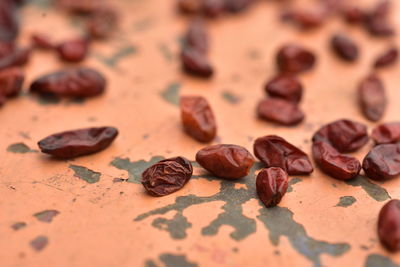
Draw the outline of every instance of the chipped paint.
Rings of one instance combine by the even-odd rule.
[[[74,171],[74,176],[79,178],[91,184],[99,182],[101,174],[100,172],[96,172],[85,167],[76,165],[71,165],[68,167]]]

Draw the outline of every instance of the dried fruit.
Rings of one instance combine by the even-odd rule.
[[[338,120],[323,126],[315,133],[312,139],[313,142],[321,141],[329,144],[339,151],[343,153],[356,151],[367,143],[369,138],[368,139],[367,127],[360,123],[345,119],[341,119],[343,120]]]
[[[179,8],[181,12],[188,13],[194,13],[199,12],[202,8],[202,1],[204,0],[179,0],[177,1],[178,5],[178,9]]]
[[[295,10],[291,10],[287,12],[284,16],[284,20],[287,20],[299,26],[300,28],[305,29],[309,29],[317,27],[321,25],[324,21],[326,17],[326,14],[320,9],[299,9]]]
[[[113,127],[102,127],[100,128],[89,128],[67,131],[51,135],[38,142],[38,146],[43,153],[49,154],[57,158],[64,159],[69,159],[98,152],[103,150],[109,146],[118,135],[118,130]]]
[[[225,10],[225,0],[203,0],[203,12],[204,12],[206,16],[212,17],[216,17],[222,14]]]
[[[346,7],[348,8],[344,8],[340,11],[343,16],[346,22],[351,23],[359,23],[363,22],[365,15],[363,10],[357,7]]]
[[[222,178],[233,179],[237,179],[246,176],[249,172],[254,163],[254,159],[252,155],[244,148],[240,146],[235,145],[223,144],[206,147],[197,152],[196,157],[196,161],[205,169],[211,173],[217,176]]]
[[[0,71],[0,95],[7,97],[13,97],[18,95],[22,88],[23,83],[25,77],[23,72],[20,68],[14,67],[15,68],[11,68]]]
[[[391,47],[382,54],[378,56],[376,60],[375,61],[374,66],[375,68],[379,68],[388,66],[392,65],[397,62],[398,58],[398,49],[395,47]]]
[[[279,70],[283,72],[291,72],[295,73],[302,72],[312,69],[316,61],[315,55],[310,51],[298,45],[294,44],[287,44],[282,47],[278,51],[276,60]]]
[[[66,10],[70,12],[81,14],[89,14],[95,11],[99,6],[103,6],[105,2],[104,0],[56,0],[56,3],[58,7]]]
[[[267,83],[265,87],[265,90],[269,96],[274,97],[280,98],[297,103],[302,99],[303,88],[299,80],[292,74],[285,73],[283,74],[279,74]]]
[[[102,39],[107,37],[112,34],[117,27],[118,21],[118,17],[117,13],[113,8],[109,7],[103,7],[95,10],[91,15],[87,23],[87,27],[90,37],[95,38]]]
[[[256,185],[257,193],[260,199],[266,207],[271,207],[275,206],[279,203],[286,192],[288,187],[288,176],[286,172],[282,169],[278,167],[272,167],[270,168],[261,170],[258,174],[256,180]]]
[[[192,165],[186,158],[182,157],[176,157],[163,160],[151,166],[145,170],[142,174],[142,183],[144,187],[149,194],[153,196],[163,196],[171,194],[181,189],[190,179],[192,175],[193,171]]]
[[[257,158],[261,161],[268,167],[279,167],[286,171],[290,175],[300,175],[309,174],[313,172],[313,168],[311,163],[306,153],[305,153],[293,145],[289,143],[284,139],[278,136],[274,135],[271,135],[257,138],[254,144],[254,153]]]
[[[358,91],[358,96],[361,109],[363,113],[366,118],[372,121],[376,121],[380,120],[383,116],[386,108],[386,96],[384,86],[382,82],[377,75],[371,74],[362,80],[359,86]]]
[[[72,62],[78,62],[82,61],[86,58],[88,51],[88,46],[89,44],[87,40],[83,39],[75,39],[77,40],[72,40],[66,41],[57,46],[57,50],[60,58],[65,61]]]
[[[359,173],[361,169],[361,165],[359,161],[355,158],[347,155],[341,154],[333,147],[327,143],[321,141],[313,142],[312,149],[313,153],[313,157],[315,161],[323,172],[337,179],[342,180],[347,180],[356,177]]]
[[[257,111],[258,116],[262,119],[284,125],[294,125],[300,123],[304,118],[304,114],[299,108],[296,103],[277,98],[268,98],[263,100],[258,104]]]
[[[341,58],[347,61],[353,61],[357,60],[359,54],[359,50],[356,44],[348,37],[342,34],[337,34],[332,37],[331,42],[331,46],[334,52]]]
[[[50,39],[48,36],[41,34],[34,34],[31,36],[32,46],[35,48],[46,50],[50,50],[55,48],[56,46]]]
[[[400,174],[400,144],[383,144],[375,147],[367,154],[363,161],[363,169],[367,177],[376,180],[387,180],[392,179],[396,177]]]
[[[101,94],[105,89],[106,81],[102,74],[93,69],[80,67],[48,74],[39,78],[32,83],[30,87],[30,91],[45,94],[53,94],[58,96],[73,97],[89,97]]]
[[[236,13],[240,12],[248,8],[254,1],[255,0],[225,0],[225,7],[229,12]]]
[[[379,213],[378,222],[378,235],[381,242],[384,247],[390,251],[395,252],[400,250],[400,200],[396,199],[392,199],[385,204],[382,208]]]
[[[16,66],[20,66],[25,65],[28,61],[30,57],[31,50],[27,48],[17,48],[13,50],[9,54],[1,58],[0,59],[0,70]]]
[[[189,73],[198,76],[207,78],[212,76],[213,74],[213,69],[205,55],[198,50],[190,47],[185,47],[182,52],[181,58],[182,60],[184,70]]]
[[[383,36],[391,36],[395,33],[393,24],[392,26],[388,19],[389,12],[391,9],[390,5],[390,1],[384,0],[379,2],[373,10],[369,12],[365,15],[364,23],[366,28],[369,32],[372,35],[380,37]]]
[[[186,34],[186,45],[190,46],[190,47],[199,51],[204,54],[207,52],[208,48],[208,37],[205,26],[204,21],[200,19],[194,19],[190,24],[188,30]]]
[[[375,143],[379,145],[380,144],[384,144],[395,143],[400,142],[400,122],[392,122],[390,123],[386,123],[379,125],[373,129],[371,136]]]
[[[183,96],[180,101],[181,113],[181,117],[183,126],[186,132],[195,139],[201,142],[210,142],[215,138],[217,130],[215,119],[212,111],[206,99],[200,96]]]

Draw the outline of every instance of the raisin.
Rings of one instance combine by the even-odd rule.
[[[142,174],[142,183],[144,187],[149,194],[153,196],[163,196],[171,194],[181,189],[190,179],[192,175],[193,171],[192,165],[186,158],[182,157],[176,157],[163,160],[151,166],[145,170]]]
[[[320,10],[315,9],[315,10],[300,9],[298,10],[292,10],[287,13],[286,14],[284,19],[294,23],[303,29],[309,29],[317,27],[322,25],[326,16],[325,13]]]
[[[0,70],[16,66],[20,66],[24,65],[28,62],[30,57],[31,51],[29,48],[16,48],[9,54],[1,58],[0,59]]]
[[[210,142],[215,138],[217,130],[215,119],[212,111],[206,99],[200,96],[183,96],[180,101],[181,113],[181,117],[183,126],[186,132],[195,139],[201,142]]]
[[[389,11],[391,10],[390,1],[383,0],[379,2],[373,10],[365,15],[364,23],[366,28],[369,32],[372,35],[380,37],[381,36],[385,37],[386,36],[391,36],[395,33],[394,26],[389,23],[388,19]]]
[[[383,116],[386,108],[386,102],[387,104],[384,86],[382,82],[377,75],[371,74],[362,80],[359,86],[358,91],[358,96],[361,109],[363,113],[366,118],[372,121],[376,121],[380,120]]]
[[[236,179],[241,178],[249,174],[249,172],[254,163],[254,159],[250,152],[241,146],[225,144],[215,145],[206,147],[197,152],[196,157],[196,161],[205,169],[211,173],[219,177],[223,178],[232,179]]]
[[[177,1],[179,10],[184,13],[196,13],[200,11],[201,11],[202,8],[203,0],[179,0]]]
[[[385,204],[382,208],[379,213],[378,222],[378,234],[380,241],[384,247],[390,251],[395,252],[400,250],[400,200],[396,199],[392,199]]]
[[[102,7],[104,8],[99,8],[95,10],[88,20],[87,27],[89,34],[92,38],[102,39],[107,37],[112,34],[117,27],[118,21],[118,17],[117,12],[113,9],[109,7]]]
[[[24,81],[24,77],[25,77],[23,72],[20,68],[14,67],[15,68],[11,68],[0,71],[0,95],[2,95],[8,97],[12,97],[16,96],[20,93]]]
[[[347,61],[354,61],[358,59],[359,54],[359,50],[356,44],[348,37],[342,34],[336,34],[332,37],[331,42],[331,46],[334,52],[341,58]]]
[[[358,23],[362,23],[364,20],[365,14],[363,10],[357,7],[346,7],[348,8],[343,8],[341,11],[341,13],[346,22],[353,24]]]
[[[258,104],[257,111],[258,116],[262,119],[284,125],[295,125],[301,122],[304,118],[304,114],[299,108],[296,103],[277,98],[268,98],[263,100]]]
[[[400,142],[400,122],[394,122],[390,123],[386,123],[379,125],[373,129],[371,136],[375,143],[379,145],[380,144],[384,144],[395,143]]]
[[[4,42],[0,41],[0,60],[5,57],[13,53],[15,49],[15,44],[12,42]]]
[[[57,46],[57,51],[61,59],[68,62],[79,62],[83,61],[86,57],[88,52],[88,46],[89,44],[87,40],[83,39],[75,39],[77,40],[72,40],[66,41],[62,43]]]
[[[342,180],[347,180],[356,177],[359,173],[361,169],[361,165],[358,159],[347,155],[341,154],[333,147],[327,143],[320,141],[313,143],[312,147],[313,157],[315,161],[323,172],[337,179]]]
[[[285,194],[287,190],[288,186],[288,174],[282,169],[278,167],[273,167],[261,170],[258,174],[256,180],[256,184],[257,194],[260,199],[266,207],[273,207],[277,205]]]
[[[385,67],[388,66],[392,65],[397,62],[398,58],[398,50],[396,47],[392,47],[390,48],[380,55],[378,56],[374,63],[374,67],[377,68]]]
[[[200,51],[197,50],[190,47],[185,47],[183,50],[181,57],[183,65],[184,70],[188,73],[197,76],[207,78],[212,76],[213,74],[213,69],[205,55]]]
[[[285,73],[287,74],[279,74],[270,80],[265,86],[265,90],[269,96],[274,97],[280,98],[297,103],[302,99],[303,88],[300,82],[294,75]]]
[[[199,19],[195,19],[190,23],[189,28],[186,34],[186,45],[190,46],[190,47],[199,51],[205,54],[207,52],[208,48],[208,36],[207,34],[205,25],[203,20]]]
[[[30,87],[31,92],[35,92],[43,94],[53,94],[58,96],[73,97],[89,97],[101,94],[105,89],[106,81],[102,74],[93,69],[80,67],[48,74],[39,78],[32,83]]]
[[[33,34],[31,37],[32,46],[35,48],[45,50],[51,50],[55,48],[56,46],[50,39],[48,36],[41,34]]]
[[[203,11],[206,16],[213,17],[217,17],[222,14],[225,10],[225,0],[203,0]]]
[[[73,130],[54,134],[47,137],[38,142],[41,152],[48,154],[61,159],[69,159],[98,152],[103,150],[109,146],[118,135],[118,130],[113,127],[102,127],[98,128],[89,128]]]
[[[295,73],[302,72],[312,69],[315,64],[316,60],[314,53],[298,45],[294,44],[287,44],[282,47],[278,51],[276,59],[279,70],[283,72],[291,72]]]
[[[286,171],[290,175],[302,175],[309,174],[313,172],[313,168],[311,163],[306,153],[305,153],[293,145],[289,143],[284,139],[278,136],[274,135],[271,135],[257,138],[255,142],[253,147],[255,156],[261,161],[268,167],[279,167]]]
[[[338,120],[323,126],[315,133],[312,139],[313,142],[322,141],[328,143],[340,152],[343,153],[356,151],[367,143],[369,139],[366,126],[360,123],[345,119],[341,119],[343,120]]]
[[[93,12],[100,6],[104,5],[105,1],[103,0],[56,0],[56,3],[58,7],[65,10],[73,13],[84,14],[89,14]]]
[[[9,42],[13,42],[17,37],[19,33],[19,25],[17,13],[17,8],[14,2],[9,0],[4,0],[0,1],[0,41]]]
[[[363,161],[363,169],[367,177],[376,180],[387,180],[392,179],[396,177],[400,174],[400,144],[383,144],[375,147],[367,154]]]
[[[227,11],[234,13],[238,13],[243,11],[249,7],[254,1],[255,0],[225,0],[225,7]]]

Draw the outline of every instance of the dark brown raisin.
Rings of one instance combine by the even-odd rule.
[[[319,141],[313,143],[312,148],[313,153],[313,157],[315,161],[323,172],[337,179],[342,180],[347,180],[356,177],[359,173],[361,169],[361,165],[358,159],[347,155],[341,154],[333,147],[327,143]]]
[[[116,11],[112,8],[107,6],[107,7],[98,8],[93,12],[89,18],[87,25],[88,32],[90,37],[95,38],[102,39],[110,36],[117,27],[118,21],[118,16]]]
[[[186,45],[190,46],[190,47],[199,51],[205,54],[208,50],[208,36],[206,31],[206,27],[203,20],[199,19],[194,19],[190,24],[186,34]]]
[[[0,70],[16,66],[20,66],[25,65],[28,61],[30,57],[31,51],[29,48],[16,48],[9,54],[5,56],[0,59]]]
[[[14,2],[9,0],[4,0],[0,1],[0,41],[9,42],[13,42],[17,37],[19,33],[19,25],[17,12],[17,8]]]
[[[290,175],[302,175],[309,174],[313,172],[313,168],[311,163],[306,153],[305,153],[293,145],[289,143],[284,139],[278,136],[274,135],[271,135],[257,138],[255,142],[253,147],[255,156],[261,161],[268,167],[279,167],[286,171]]]
[[[396,47],[392,47],[390,48],[380,55],[378,56],[374,63],[374,67],[377,68],[385,67],[388,66],[392,65],[397,62],[398,58],[398,50]]]
[[[45,50],[51,50],[55,48],[56,46],[50,39],[47,35],[41,34],[34,34],[31,36],[32,46],[35,48]]]
[[[346,7],[341,10],[341,13],[346,22],[353,24],[357,23],[361,23],[364,21],[365,15],[364,11],[361,8],[357,7]]]
[[[225,4],[226,10],[230,11],[228,12],[237,13],[243,11],[249,7],[254,1],[255,0],[225,0]]]
[[[192,175],[193,171],[192,165],[186,158],[182,157],[176,157],[163,160],[151,166],[145,170],[142,174],[142,183],[144,187],[149,194],[153,196],[163,196],[171,194],[181,189],[190,179]]]
[[[303,29],[309,29],[317,27],[322,25],[325,19],[326,15],[321,9],[298,9],[294,10],[291,10],[286,13],[284,17],[284,20],[288,20],[288,21],[292,22],[298,26]]]
[[[375,147],[367,154],[363,161],[363,169],[367,177],[376,180],[387,180],[392,179],[396,177],[400,174],[400,144],[383,144]]]
[[[312,139],[313,142],[322,141],[327,143],[331,145],[340,152],[343,153],[356,151],[367,143],[369,139],[366,126],[360,123],[345,119],[341,119],[343,120],[338,120],[323,126],[315,133]]]
[[[30,87],[31,92],[35,92],[43,94],[53,94],[58,96],[73,97],[89,97],[101,94],[105,89],[106,81],[102,74],[93,69],[80,67],[48,74],[39,78],[32,83]]]
[[[362,80],[358,88],[358,96],[361,109],[363,113],[366,118],[372,121],[378,121],[383,117],[387,102],[386,97],[384,86],[382,82],[378,76],[373,73]]]
[[[336,34],[332,37],[331,42],[331,46],[334,52],[341,58],[347,61],[353,61],[357,60],[359,55],[359,51],[358,46],[354,43],[355,42],[345,35],[341,34]]]
[[[88,49],[89,43],[87,40],[83,39],[74,39],[76,40],[71,40],[63,42],[57,46],[57,50],[60,58],[65,61],[72,62],[79,62],[83,61],[86,57],[88,53]]]
[[[392,252],[400,251],[400,200],[396,199],[392,199],[385,204],[382,208],[379,213],[378,222],[378,234],[380,241],[385,248]]]
[[[257,109],[257,113],[259,117],[264,120],[273,122],[284,125],[295,125],[301,122],[304,118],[304,114],[299,108],[297,104],[289,101],[277,98],[268,98],[259,102]]]
[[[372,11],[368,12],[365,16],[364,22],[366,28],[370,33],[371,35],[378,36],[391,36],[395,33],[393,24],[391,25],[388,18],[389,12],[392,9],[390,1],[382,0],[376,5]]]
[[[287,190],[288,186],[288,179],[289,181],[288,175],[284,170],[278,167],[273,167],[261,170],[258,174],[256,180],[256,187],[258,196],[263,203],[267,207],[272,207],[277,205],[285,194]]]
[[[190,47],[185,47],[183,50],[181,57],[183,65],[184,70],[188,73],[197,76],[207,78],[211,77],[213,74],[213,69],[205,55],[200,51],[196,49],[194,49]]]
[[[292,74],[285,73],[283,74],[279,74],[272,78],[265,86],[265,90],[269,96],[274,97],[280,98],[297,103],[302,99],[303,88],[299,80]]]
[[[389,123],[385,123],[377,126],[373,129],[371,136],[375,143],[379,145],[380,144],[384,144],[395,143],[400,142],[400,122],[393,122]]]
[[[307,71],[313,68],[315,64],[316,60],[314,53],[298,45],[294,44],[287,44],[282,47],[278,51],[276,59],[279,70],[283,72],[291,72],[295,73]]]
[[[51,135],[38,142],[38,146],[43,153],[49,154],[57,158],[64,159],[69,159],[98,152],[103,150],[109,146],[118,135],[118,130],[113,127],[102,127],[100,128],[89,128],[67,131]]]
[[[217,128],[214,116],[212,111],[206,99],[200,96],[185,96],[180,99],[181,117],[183,126],[186,132],[195,139],[201,142],[209,142],[213,140],[216,136]]]
[[[0,71],[0,95],[2,95],[8,97],[12,97],[17,96],[20,92],[21,91],[25,76],[23,72],[20,68],[14,67],[15,68],[11,68]]]
[[[217,17],[222,14],[225,10],[225,0],[203,0],[203,11],[206,16],[213,17]]]
[[[236,179],[241,178],[249,174],[249,172],[254,163],[254,159],[250,152],[241,146],[224,144],[220,144],[206,147],[197,152],[196,157],[196,161],[205,169],[211,173],[219,177],[223,178],[232,179]]]

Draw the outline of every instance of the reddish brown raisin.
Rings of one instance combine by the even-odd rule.
[[[350,120],[342,119],[343,120],[338,120],[323,126],[315,133],[312,139],[313,142],[322,141],[327,143],[331,145],[340,152],[344,153],[356,151],[367,143],[369,138],[368,137],[367,128],[365,125]]]
[[[375,60],[374,65],[375,68],[379,68],[388,66],[392,65],[397,62],[398,58],[398,49],[395,47],[391,47],[393,48],[390,48],[380,55],[379,55],[377,59]]]
[[[88,14],[93,12],[100,6],[104,5],[105,1],[103,0],[56,0],[56,3],[58,7],[66,10],[70,12],[77,13]]]
[[[347,155],[341,154],[333,147],[327,143],[319,141],[313,143],[312,148],[313,153],[313,157],[315,161],[323,172],[337,179],[342,180],[347,180],[356,177],[359,173],[361,169],[361,165],[359,161],[355,158]]]
[[[113,127],[102,127],[100,128],[89,128],[67,131],[51,135],[38,142],[38,146],[43,153],[49,154],[57,158],[64,159],[69,159],[98,152],[103,150],[109,146],[118,135],[118,130]]]
[[[102,7],[104,8],[99,8],[94,11],[89,18],[87,26],[89,34],[92,38],[102,39],[110,36],[117,27],[118,21],[118,17],[117,13],[113,8],[109,7]]]
[[[183,50],[181,57],[183,65],[184,70],[189,73],[198,76],[207,78],[212,76],[213,74],[213,69],[205,55],[201,51],[189,47],[185,47]]]
[[[48,36],[41,34],[33,34],[31,37],[32,44],[34,48],[46,50],[50,50],[55,48],[56,46],[50,39]]]
[[[331,46],[334,52],[341,58],[347,61],[354,61],[358,59],[359,51],[359,50],[356,44],[348,37],[342,34],[337,34],[332,37],[331,42]]]
[[[371,35],[380,36],[390,36],[394,34],[394,26],[390,24],[388,18],[391,8],[390,1],[384,0],[378,3],[371,12],[367,13],[364,20],[366,29],[369,31]]]
[[[390,123],[386,123],[379,125],[373,129],[371,136],[375,143],[379,145],[380,144],[384,144],[395,143],[400,142],[400,122],[392,122]]]
[[[199,19],[194,19],[190,24],[186,34],[186,45],[190,46],[190,47],[199,51],[205,54],[207,52],[208,48],[208,36],[206,31],[206,27],[203,20]]]
[[[400,250],[400,200],[396,199],[392,199],[385,204],[382,208],[379,213],[378,222],[378,234],[380,241],[384,247],[390,251],[395,252]]]
[[[196,157],[196,161],[205,169],[211,173],[219,177],[223,178],[232,179],[236,179],[241,178],[249,174],[249,172],[254,163],[254,159],[250,152],[244,148],[240,146],[234,145],[220,144],[206,147],[197,152]]]
[[[362,167],[367,177],[376,180],[387,180],[392,179],[396,177],[400,174],[400,144],[383,144],[375,147],[370,151],[364,159]]]
[[[201,11],[203,2],[203,0],[177,0],[179,10],[184,13],[196,13],[200,11]]]
[[[12,42],[4,42],[0,41],[0,58],[1,60],[4,56],[5,57],[14,52],[15,48],[15,44]]]
[[[373,74],[363,79],[360,84],[358,90],[358,96],[361,109],[363,113],[366,118],[372,121],[376,121],[380,120],[383,116],[386,108],[386,96],[384,86],[382,82],[377,75]]]
[[[296,10],[292,10],[285,14],[285,15],[284,19],[294,23],[303,29],[309,29],[317,27],[323,24],[326,14],[319,9],[312,10],[304,9],[300,9]]]
[[[25,77],[23,72],[20,68],[14,67],[15,68],[11,68],[0,71],[0,95],[2,95],[8,97],[12,97],[16,96],[20,93],[24,81],[24,77]]]
[[[215,138],[217,130],[215,119],[212,111],[206,99],[200,96],[185,96],[181,98],[180,104],[182,124],[186,132],[195,139],[201,142],[210,142]]]
[[[93,69],[81,67],[53,73],[40,77],[31,84],[30,89],[33,92],[44,94],[51,94],[68,97],[89,97],[101,94],[105,89],[106,81],[102,74]]]
[[[341,13],[346,22],[351,23],[362,23],[364,19],[365,15],[364,11],[360,8],[356,7],[346,7],[341,10]]]
[[[295,125],[301,122],[304,118],[304,114],[299,108],[297,104],[289,101],[277,98],[268,98],[261,101],[258,105],[257,109],[257,113],[260,118],[264,120],[273,122],[284,125]]]
[[[309,174],[313,172],[313,168],[311,163],[307,155],[302,151],[293,145],[289,143],[284,139],[278,136],[274,135],[271,135],[257,138],[255,142],[253,147],[255,156],[261,161],[268,167],[279,167],[286,171],[290,175],[300,175]]]
[[[295,73],[302,72],[312,69],[316,62],[316,58],[314,54],[310,51],[298,45],[294,44],[287,44],[280,48],[277,54],[277,58],[276,59],[279,70],[283,72],[291,72]]]
[[[225,4],[226,10],[230,11],[228,12],[236,13],[240,12],[248,8],[254,1],[255,0],[225,0]]]
[[[30,58],[31,50],[27,48],[17,48],[14,50],[9,54],[5,56],[0,59],[0,70],[16,66],[21,66],[26,64]]]
[[[267,83],[265,87],[265,90],[269,96],[274,97],[280,98],[297,103],[302,99],[303,88],[300,82],[294,75],[285,73],[287,74],[279,74]]]
[[[15,40],[19,33],[19,25],[18,21],[17,8],[14,2],[9,0],[4,0],[0,1],[0,41],[9,42],[11,42]]]
[[[225,0],[203,0],[203,12],[204,12],[206,16],[212,17],[216,17],[222,14],[225,10]]]
[[[75,39],[77,40],[72,40],[66,41],[57,46],[57,50],[60,58],[65,61],[72,62],[78,62],[83,61],[86,57],[88,52],[88,48],[89,44],[87,40],[83,39]]]
[[[142,183],[144,187],[149,194],[153,196],[163,196],[171,194],[181,189],[190,179],[192,175],[193,171],[191,163],[187,159],[183,157],[176,157],[163,160],[151,166],[145,170],[142,174]]]
[[[258,196],[263,203],[267,207],[271,207],[275,206],[280,203],[281,199],[285,194],[287,190],[288,186],[288,179],[289,181],[288,175],[284,170],[278,167],[273,167],[261,170],[258,174],[256,180],[256,187]]]

